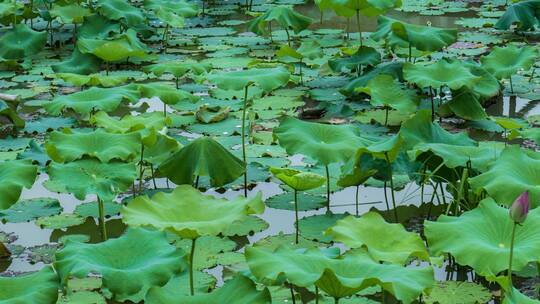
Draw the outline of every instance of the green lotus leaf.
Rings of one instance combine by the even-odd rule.
[[[125,32],[112,39],[86,38],[81,38],[77,40],[77,46],[81,53],[86,54],[91,54],[105,61],[116,61],[128,58],[129,57],[134,57],[143,58],[147,56],[147,46],[137,38],[136,32],[132,29],[129,29]],[[120,0],[114,0],[121,2]]]
[[[59,73],[87,74],[95,73],[100,70],[101,60],[95,56],[91,54],[84,54],[80,52],[78,48],[74,48],[70,58],[63,61],[57,64],[54,64],[51,66],[54,72]]]
[[[269,68],[263,69],[257,68],[253,68],[246,70],[230,72],[212,75],[209,75],[209,81],[215,83],[220,89],[229,90],[242,90],[247,86],[252,85],[256,85],[266,92],[269,92],[284,85],[289,81],[290,73],[285,69],[281,67]]]
[[[260,192],[255,198],[238,198],[231,201],[216,198],[202,194],[197,190],[188,185],[180,185],[170,193],[159,192],[151,198],[147,196],[140,196],[131,201],[121,212],[123,221],[130,226],[150,226],[158,229],[174,232],[183,238],[192,239],[208,235],[217,235],[225,230],[232,223],[243,219],[250,214],[263,213],[264,207]]]
[[[92,202],[84,203],[76,206],[76,207],[73,213],[81,217],[85,218],[90,217],[99,218],[99,203],[95,201]],[[113,216],[119,214],[122,205],[115,202],[107,201],[103,203],[103,212],[104,216],[108,217]]]
[[[53,268],[49,266],[45,266],[43,269],[37,272],[15,277],[0,277],[0,286],[3,286],[0,290],[0,304],[53,304],[57,302],[59,285],[58,278]]]
[[[95,159],[83,159],[72,162],[63,164],[55,163],[51,163],[48,168],[49,180],[44,182],[44,186],[51,191],[66,193],[72,193],[78,200],[84,200],[88,194],[94,194],[104,201],[112,201],[116,195],[128,189],[132,184],[136,176],[135,165],[121,162],[117,162],[103,163]]]
[[[64,229],[69,227],[81,225],[85,222],[84,218],[78,215],[74,214],[62,214],[58,215],[54,215],[47,217],[42,217],[35,221],[36,225],[43,229]]]
[[[189,279],[189,271],[184,271],[179,275],[174,277],[165,285],[161,287],[154,286],[146,293],[145,298],[145,302],[149,300],[148,297],[150,290],[154,290],[152,292],[160,295],[161,296],[172,296],[181,297],[186,296],[190,294]],[[195,284],[195,294],[207,294],[211,290],[215,288],[216,284],[216,278],[212,275],[205,272],[201,271],[194,270],[193,277]],[[162,303],[161,301],[156,303]]]
[[[98,12],[109,19],[112,20],[120,21],[131,27],[132,26],[136,26],[142,23],[144,23],[145,19],[143,12],[137,8],[133,6],[128,2],[120,0],[98,0],[97,3]]]
[[[540,178],[536,172],[540,165],[540,154],[532,151],[525,151],[516,146],[509,146],[503,150],[497,161],[493,162],[487,171],[475,177],[469,179],[470,186],[477,191],[485,190],[488,194],[500,204],[510,206],[521,193],[525,191],[529,191],[531,207],[536,207],[540,205]]]
[[[144,0],[144,7],[148,9],[155,10],[164,10],[168,11],[173,12],[178,15],[184,17],[194,17],[199,13],[199,9],[198,5],[184,1],[172,0]]]
[[[336,72],[342,72],[346,69],[351,71],[356,70],[361,66],[374,66],[378,65],[381,61],[381,54],[375,49],[371,47],[365,46],[360,46],[356,52],[350,56],[342,58],[333,59],[328,61],[328,64],[331,69]]]
[[[326,178],[318,174],[311,172],[303,172],[298,170],[287,168],[281,168],[271,167],[270,172],[277,178],[286,184],[293,189],[297,191],[304,191],[309,190],[320,187],[326,182]]]
[[[470,89],[476,94],[480,95],[481,98],[488,98],[496,96],[500,93],[501,89],[501,85],[497,79],[489,72],[481,66],[474,62],[468,61],[462,64],[468,68],[473,75],[480,77],[480,80]]]
[[[23,187],[28,189],[32,187],[36,178],[37,172],[37,167],[32,164],[30,160],[14,160],[10,161],[0,162],[0,211],[11,207],[19,198]]]
[[[300,46],[296,50],[287,45],[282,45],[278,51],[276,51],[276,55],[284,62],[303,62],[305,59],[312,60],[323,57],[323,52],[319,43],[315,40],[308,40],[302,42]]]
[[[224,285],[208,294],[203,294],[192,296],[181,296],[174,294],[162,292],[159,288],[154,288],[150,289],[146,297],[146,303],[152,304],[167,303],[206,304],[213,304],[224,303],[237,304],[250,303],[259,304],[272,303],[270,293],[267,288],[259,291],[251,280],[238,273],[232,280],[226,281]]]
[[[76,86],[92,86],[115,87],[121,85],[127,82],[128,78],[127,76],[118,75],[110,76],[99,74],[84,75],[71,73],[58,73],[54,76],[63,80]]]
[[[359,136],[360,130],[351,125],[333,125],[309,122],[304,121],[291,117],[285,117],[280,122],[278,127],[273,129],[274,135],[279,141],[279,144],[286,150],[289,155],[302,154],[310,157],[325,165],[337,162],[345,162],[355,153],[358,148],[363,147],[371,143],[368,139],[363,138]],[[297,139],[302,137],[302,141]]]
[[[365,248],[374,260],[404,265],[412,258],[418,258],[429,262],[429,256],[424,242],[418,234],[406,231],[401,224],[390,224],[385,221],[382,216],[375,212],[369,212],[358,218],[350,216],[337,221],[336,225],[327,230],[325,234],[331,235],[335,241],[340,242],[351,248]]]
[[[82,114],[88,114],[94,111],[103,110],[101,111],[109,112],[114,110],[123,102],[136,102],[139,98],[139,94],[136,86],[132,85],[128,85],[124,86],[111,88],[101,88],[93,87],[89,89],[68,95],[57,96],[52,102],[44,104],[43,106],[48,113],[52,115],[59,115],[66,108],[72,109],[76,112]]]
[[[357,88],[355,91],[365,93],[371,96],[370,103],[374,106],[379,106],[390,107],[399,111],[410,113],[415,111],[418,106],[419,101],[415,91],[402,87],[404,86],[392,77],[393,76],[381,74],[369,81],[367,87],[361,88]]]
[[[536,0],[527,0],[511,4],[506,11],[500,18],[495,25],[495,28],[502,30],[510,29],[513,25],[517,25],[517,30],[534,30],[537,25],[540,24],[540,13],[539,15],[540,2]]]
[[[141,97],[147,98],[158,97],[164,103],[169,105],[173,105],[178,103],[182,101],[188,101],[193,103],[199,100],[200,97],[193,95],[188,92],[174,88],[174,87],[158,83],[151,83],[147,84],[143,84],[139,85],[139,90],[141,94]]]
[[[514,44],[508,44],[504,47],[495,47],[488,55],[481,57],[482,68],[484,68],[492,74],[498,79],[508,79],[518,71],[521,70],[529,70],[537,59],[538,55],[537,49],[529,46],[517,46]]]
[[[176,77],[183,77],[185,74],[190,73],[197,75],[200,75],[210,71],[211,69],[211,65],[206,63],[200,63],[196,61],[192,60],[188,60],[184,61],[176,61],[162,62],[147,66],[142,69],[149,74],[150,72],[159,77],[166,73],[170,73]]]
[[[402,71],[403,63],[401,62],[392,62],[388,63],[382,63],[377,65],[376,67],[350,82],[341,90],[344,94],[351,95],[357,87],[363,87],[367,86],[368,81],[380,74],[388,74],[401,81],[403,80],[403,75]]]
[[[155,166],[161,165],[164,161],[168,159],[182,148],[182,145],[175,139],[166,135],[160,133],[156,133],[156,140],[151,146],[145,147],[144,154],[144,160],[150,163]]]
[[[101,129],[86,133],[73,133],[70,129],[66,129],[62,132],[54,131],[50,134],[48,139],[45,144],[45,149],[50,158],[56,162],[64,163],[80,159],[86,156],[90,157],[94,157],[105,163],[111,160],[119,160],[128,161],[132,160],[136,157],[141,145],[140,135],[137,133],[120,134],[116,133],[109,133]]]
[[[244,163],[213,139],[210,137],[203,136],[191,142],[174,154],[160,165],[158,170],[160,176],[165,176],[177,185],[184,184],[192,184],[196,177],[201,176],[209,176],[211,186],[222,186],[234,181],[244,173],[245,169]]]
[[[307,29],[313,21],[312,19],[296,12],[290,6],[278,6],[271,6],[266,12],[248,22],[248,30],[259,35],[264,35],[268,34],[268,22],[275,22],[283,29],[291,29],[297,34],[303,30]]]
[[[0,100],[0,115],[9,119],[9,120],[15,127],[20,128],[24,128],[26,123],[25,122],[18,114],[15,109],[14,109],[5,102],[2,100]]]
[[[335,214],[331,212],[326,212],[325,214],[321,214],[304,217],[299,220],[298,226],[301,227],[301,236],[306,239],[315,241],[321,243],[330,243],[334,240],[331,235],[325,235],[324,232],[331,227],[335,225],[338,220],[345,218],[349,214]]]
[[[298,205],[298,210],[300,211],[315,210],[326,206],[326,197],[300,192],[302,193],[297,193]],[[284,192],[284,193],[272,196],[265,200],[265,204],[269,207],[276,209],[290,210],[294,210],[295,207],[294,202],[294,192]]]
[[[378,16],[384,14],[389,10],[400,7],[403,1],[399,0],[338,0],[331,1],[333,9],[338,8],[338,10],[340,5],[353,11],[358,11],[363,15],[370,17]]]
[[[392,46],[407,47],[412,46],[419,50],[432,52],[437,51],[453,43],[457,40],[457,29],[447,29],[430,26],[423,26],[406,23],[398,20],[383,16],[379,16],[378,19],[378,24],[377,31],[372,34],[371,38],[377,41],[385,38]]]
[[[14,1],[5,1],[1,3],[0,4],[0,18],[8,17],[12,17],[10,16],[13,15],[17,14],[18,10],[23,9],[24,5],[25,4]]]
[[[120,24],[100,14],[93,14],[85,18],[85,22],[78,28],[77,34],[77,38],[98,38],[105,39],[115,34],[121,33]]]
[[[405,63],[403,67],[403,74],[405,79],[409,82],[416,84],[422,88],[432,87],[433,88],[438,88],[443,86],[447,86],[453,90],[457,90],[463,87],[473,88],[475,84],[481,80],[479,76],[474,75],[468,68],[458,61],[449,61],[444,59],[427,65],[419,64]]]
[[[472,282],[460,281],[446,281],[444,282],[438,282],[436,286],[432,289],[430,293],[423,298],[426,304],[464,304],[487,303],[491,300],[492,296],[489,290],[481,285]]]
[[[441,215],[436,222],[428,221],[424,222],[425,232],[432,254],[439,255],[446,253],[452,254],[458,264],[471,266],[476,272],[490,280],[494,280],[497,275],[508,268],[513,222],[508,215],[508,209],[500,206],[492,199],[488,198],[480,202],[478,207],[470,211],[465,212],[459,217]],[[512,269],[519,272],[530,262],[536,262],[540,257],[540,209],[536,208],[530,211],[524,224],[516,226]],[[491,257],[486,260],[486,256]]]
[[[310,287],[314,284],[334,298],[340,298],[352,295],[371,286],[379,285],[404,303],[411,303],[420,294],[434,284],[433,277],[433,271],[430,267],[426,268],[408,268],[393,264],[381,264],[371,259],[367,252],[363,250],[354,250],[336,259],[328,256],[318,248],[313,248],[305,250],[295,250],[283,246],[274,251],[261,247],[247,247],[245,251],[246,260],[253,275],[259,280],[266,282],[274,282],[281,283],[285,281],[300,287]]]
[[[63,209],[57,199],[49,198],[36,198],[32,199],[22,200],[14,204],[8,209],[0,211],[0,219],[2,222],[17,223],[28,222],[37,218],[50,216],[60,214]]]
[[[130,300],[136,302],[140,301],[148,289],[154,286],[163,286],[174,276],[183,271],[187,266],[185,260],[186,255],[184,251],[169,244],[164,233],[142,229],[135,229],[131,228],[121,237],[96,244],[87,244],[69,240],[62,249],[56,253],[56,261],[54,265],[62,282],[66,282],[70,276],[83,278],[92,272],[98,272],[102,277],[104,288],[111,293],[113,298],[117,301],[122,301]]]
[[[223,120],[228,117],[230,111],[230,107],[211,106],[204,104],[196,111],[195,115],[198,121],[205,124],[218,122]]]
[[[172,27],[179,28],[184,27],[185,23],[185,18],[180,15],[175,14],[174,12],[169,10],[163,9],[156,9],[155,12],[156,17],[161,21]]]
[[[539,304],[540,302],[540,301],[528,297],[515,288],[514,289],[513,287],[511,292],[505,292],[505,296],[502,302],[502,304]]]
[[[341,167],[341,174],[337,183],[338,186],[343,187],[357,186],[362,184],[366,182],[367,180],[378,172],[379,168],[376,161],[375,161],[370,152],[363,148],[357,150],[353,156]]]
[[[91,11],[87,8],[85,8],[80,5],[76,3],[69,4],[65,5],[59,5],[55,3],[50,11],[50,15],[55,18],[59,18],[65,24],[83,23],[85,17],[91,15]]]
[[[44,48],[47,38],[47,32],[38,32],[33,30],[28,26],[24,24],[16,24],[12,29],[0,37],[0,45],[3,45],[0,49],[0,59],[14,60],[25,59],[38,53]]]
[[[484,109],[480,100],[480,96],[473,91],[464,87],[460,89],[452,92],[452,100],[449,102],[443,105],[443,107],[447,105],[453,113],[462,118],[469,120],[483,120],[487,118],[487,115]]]

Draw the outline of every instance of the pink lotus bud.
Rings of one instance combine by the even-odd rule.
[[[510,208],[509,213],[511,219],[516,223],[523,223],[525,220],[529,211],[529,195],[528,191],[525,191],[515,200]]]

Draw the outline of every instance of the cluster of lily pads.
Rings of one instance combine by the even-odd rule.
[[[217,1],[147,0],[32,1],[1,0],[0,5],[0,255],[0,303],[382,303],[539,303],[537,286],[540,270],[540,191],[539,116],[506,117],[488,110],[503,99],[515,110],[517,100],[540,100],[537,33],[540,22],[540,0],[510,2],[491,0],[479,3],[412,0],[249,0]],[[449,28],[406,21],[412,16],[453,14],[472,11]],[[23,237],[25,224],[51,233],[43,245],[26,248],[16,240]],[[295,223],[264,221],[266,214],[283,210]],[[348,214],[335,200],[336,195],[350,192]],[[362,191],[380,192],[380,203],[362,201]],[[399,201],[401,189],[416,188],[413,201]],[[14,265],[27,262],[37,265],[35,272],[21,273]],[[377,21],[373,32],[364,32],[365,20]],[[345,27],[324,27],[340,19]]]

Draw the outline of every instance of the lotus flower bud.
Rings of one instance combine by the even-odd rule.
[[[523,223],[525,220],[529,211],[529,195],[528,191],[525,191],[515,200],[510,208],[509,213],[511,219],[516,223]]]

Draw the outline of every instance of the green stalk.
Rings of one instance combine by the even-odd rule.
[[[339,303],[340,298],[334,298],[334,303],[337,304]]]
[[[102,240],[105,241],[108,239],[106,226],[105,223],[104,204],[102,200],[101,200],[98,195],[97,200],[98,200],[99,218],[99,223],[101,230],[101,232]]]
[[[389,214],[390,210],[388,199],[387,190],[386,192],[387,186],[387,181],[384,181],[383,186],[384,191],[384,195],[386,206],[387,211]]]
[[[195,250],[196,241],[197,239],[195,238],[193,239],[192,240],[191,251],[189,259],[189,277],[190,289],[190,293],[193,297],[194,293],[194,289],[193,262]]]
[[[299,242],[299,225],[298,206],[297,191],[298,190],[294,189],[294,198],[295,216],[295,244],[298,244]]]
[[[330,177],[328,165],[326,165],[325,168],[326,172],[327,188],[327,210],[329,213],[330,209]]]
[[[139,185],[138,192],[140,193],[142,192],[143,182],[143,174],[144,172],[143,167],[144,149],[144,143],[141,143],[141,156],[139,164]]]
[[[316,294],[315,300],[315,304],[318,304],[319,302],[319,291],[318,286],[315,286],[315,296]]]
[[[356,10],[356,16],[357,26],[359,34],[359,38],[360,46],[362,46],[362,36],[360,20],[359,10]]]
[[[294,293],[293,285],[289,283],[291,296],[292,302],[294,304],[296,304],[296,301]]]
[[[167,46],[168,42],[168,34],[169,24],[167,23],[162,36],[162,48],[165,50]]]
[[[287,35],[288,45],[290,47],[291,47],[291,43],[290,34],[287,28],[285,30]]]
[[[514,221],[513,226],[511,240],[510,249],[509,266],[508,270],[509,284],[509,293],[512,292],[513,287],[512,278],[512,267],[513,257],[514,243],[516,226],[519,225],[515,222]]]
[[[514,93],[513,86],[512,78],[510,75],[509,79],[511,91],[512,95]]]
[[[436,120],[435,119],[435,112],[434,99],[433,92],[431,86],[429,88],[431,102],[432,116],[432,121]]]
[[[385,106],[385,124],[383,125],[387,126],[388,124],[389,108],[388,106]]]
[[[359,189],[360,185],[357,185],[356,188],[355,200],[356,210],[355,209],[356,213],[356,216],[360,215],[359,214]]]
[[[247,106],[248,90],[249,85],[247,85],[244,90],[244,99],[242,113],[242,124],[241,133],[242,141],[241,139],[242,147],[242,154],[244,165],[245,172],[244,173],[244,196],[247,197],[247,162],[246,153],[245,134],[245,130],[246,110]]]
[[[396,207],[394,189],[393,180],[393,176],[391,164],[387,152],[385,152],[385,156],[389,170],[390,180],[390,184],[392,201],[394,212],[395,222],[397,223],[399,222],[398,217],[398,215]]]
[[[153,166],[152,162],[151,164],[150,162],[150,167],[152,178],[154,189],[157,189],[156,181],[155,176],[155,172]]]

